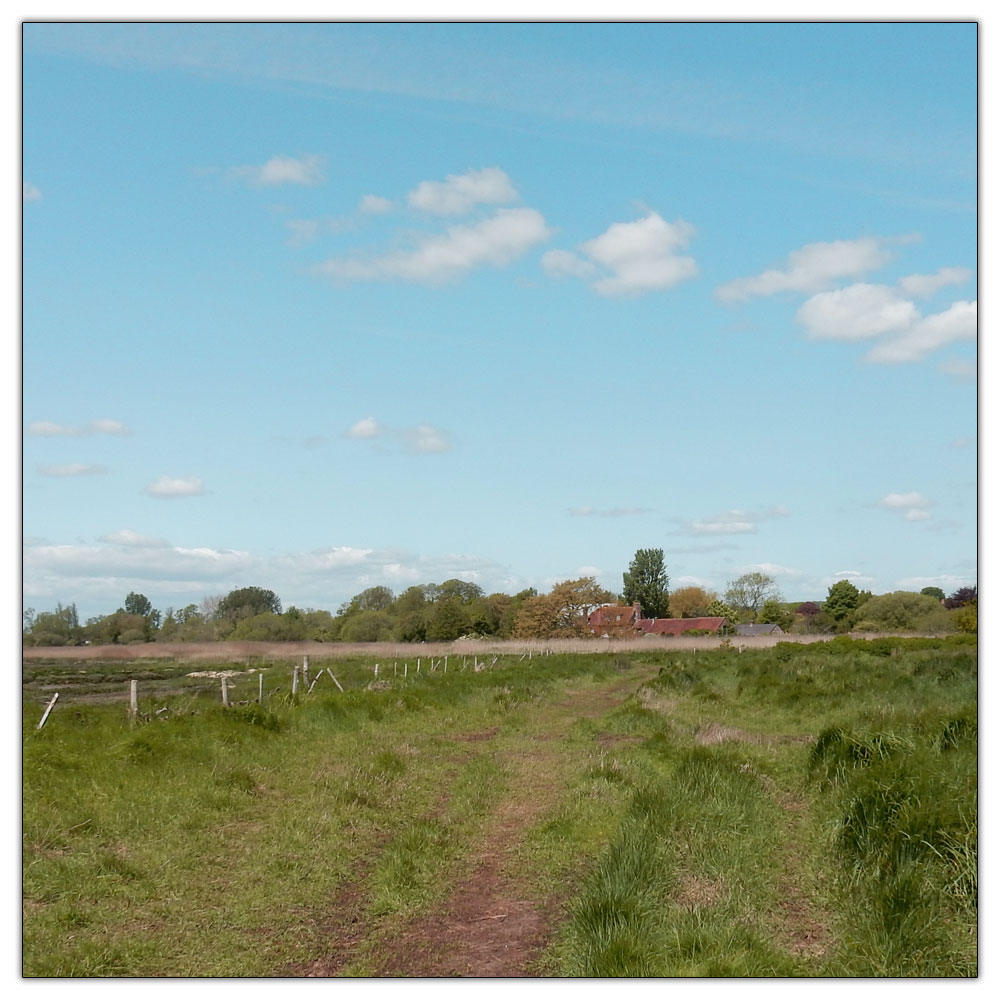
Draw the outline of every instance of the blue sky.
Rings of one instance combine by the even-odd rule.
[[[748,568],[773,574],[787,599],[821,599],[836,578],[880,592],[937,585],[948,591],[976,581],[977,38],[975,24],[145,24],[26,24],[23,37],[23,506],[25,603],[40,610],[75,601],[83,617],[112,611],[135,589],[163,610],[246,585],[272,587],[287,605],[333,609],[361,589],[464,578],[507,593],[590,574],[615,591],[636,548],[663,547],[673,587],[694,583],[718,590]]]

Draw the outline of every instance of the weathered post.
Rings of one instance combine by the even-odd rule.
[[[292,693],[293,695],[297,693],[299,681],[299,668],[297,665],[293,668],[292,689]]]
[[[36,728],[39,730],[43,727],[47,719],[59,696],[59,692],[55,692],[52,697],[47,706]]]
[[[130,682],[130,693],[129,714],[132,719],[136,718],[138,713],[137,680],[133,679]]]
[[[376,663],[374,669],[374,677],[376,678],[378,677],[379,665],[380,664]]]
[[[262,704],[263,688],[263,673],[259,673],[259,689],[258,702]]]
[[[221,691],[222,703],[225,707],[229,707],[228,677],[223,676],[221,679]]]
[[[309,656],[305,655],[303,658],[303,667],[302,665],[303,677],[304,683],[309,684]]]
[[[444,661],[444,672],[447,673],[448,656],[446,655],[445,654]]]

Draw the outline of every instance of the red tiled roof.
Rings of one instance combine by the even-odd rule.
[[[616,605],[607,605],[595,609],[588,617],[588,621],[592,627],[600,627],[607,623],[623,625],[632,625],[634,618],[634,610],[632,606]]]
[[[639,619],[636,623],[636,628],[645,634],[670,635],[678,635],[688,630],[707,630],[713,632],[717,632],[725,622],[725,617],[702,617],[700,618],[665,619]]]

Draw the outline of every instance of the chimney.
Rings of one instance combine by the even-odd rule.
[[[643,616],[640,602],[634,602],[632,606],[635,621],[640,620]]]

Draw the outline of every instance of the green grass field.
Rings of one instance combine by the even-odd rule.
[[[970,639],[845,639],[768,650],[487,656],[477,673],[472,655],[382,663],[375,681],[372,659],[311,662],[313,678],[329,666],[343,690],[325,673],[309,693],[290,694],[291,665],[275,661],[229,664],[231,707],[220,705],[219,680],[185,675],[204,666],[179,663],[26,663],[23,737],[23,973],[27,976],[974,976],[977,972],[977,648]],[[127,717],[127,679],[139,677],[139,718]],[[44,728],[35,729],[51,689],[62,693]]]

